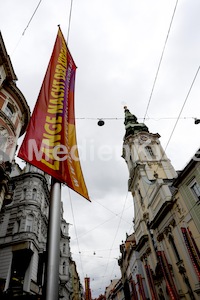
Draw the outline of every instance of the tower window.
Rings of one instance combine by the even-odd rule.
[[[154,157],[155,157],[155,156],[151,147],[150,146],[146,146],[145,149],[147,152],[149,156]]]
[[[64,242],[63,247],[63,253],[67,252],[66,251],[66,244]]]

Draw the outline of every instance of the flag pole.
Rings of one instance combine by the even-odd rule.
[[[59,273],[60,251],[60,242],[61,220],[61,183],[52,177],[51,186],[50,202],[49,213],[49,225],[48,229],[47,250],[47,254],[46,287],[46,300],[55,300],[59,299]]]

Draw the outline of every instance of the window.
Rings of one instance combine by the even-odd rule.
[[[150,146],[146,146],[145,148],[149,156],[154,157],[155,157],[155,156],[151,147]]]
[[[63,265],[63,275],[66,275],[66,264],[64,260]]]
[[[194,180],[190,186],[191,189],[193,193],[199,201],[200,199],[200,185],[195,181]]]
[[[23,190],[23,199],[25,199],[27,195],[27,189],[25,187]]]
[[[0,149],[3,151],[5,151],[6,147],[9,134],[8,133],[7,129],[2,126],[0,126]]]
[[[26,221],[26,231],[31,232],[32,231],[33,221],[33,216],[32,215],[28,215]]]
[[[13,234],[18,233],[20,230],[20,219],[17,219],[14,225],[13,232]]]
[[[37,191],[34,187],[32,195],[34,201],[35,199],[36,201]]]
[[[181,261],[180,260],[180,257],[177,249],[175,244],[174,239],[170,234],[169,237],[169,241],[171,245],[173,250],[176,257],[177,262]]]
[[[10,117],[11,121],[14,115],[14,110],[10,103],[8,103],[5,109],[5,113],[9,119]]]
[[[63,253],[67,252],[66,251],[66,244],[64,242],[63,247]]]

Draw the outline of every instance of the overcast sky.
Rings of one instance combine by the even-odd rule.
[[[76,262],[81,282],[86,275],[91,278],[92,297],[104,292],[111,279],[121,277],[117,262],[120,244],[133,230],[133,201],[131,195],[127,190],[128,170],[125,162],[121,157],[124,132],[124,105],[128,106],[129,110],[137,116],[139,121],[143,121],[152,90],[159,64],[177,0],[73,0],[68,46],[77,66],[75,89],[75,109],[77,138],[82,168],[89,194],[92,202],[90,203],[66,187],[62,187],[62,200],[64,204],[64,214],[66,221],[70,223],[71,249],[73,258]],[[190,88],[200,64],[200,0],[179,0],[177,5],[157,78],[148,109],[145,122],[151,132],[161,134],[160,140],[176,170],[181,170],[191,158],[199,147],[199,137],[200,125],[194,125],[194,118],[200,118],[200,74],[198,74],[191,90]],[[17,85],[24,94],[32,112],[38,95],[54,45],[59,24],[67,40],[69,17],[71,0],[43,0],[33,18],[31,18],[40,0],[7,0],[0,3],[0,29],[18,79]],[[97,124],[99,118],[104,118],[105,125],[100,128]],[[175,128],[176,121],[183,107],[180,118]],[[23,167],[23,163],[17,158],[17,162]]]

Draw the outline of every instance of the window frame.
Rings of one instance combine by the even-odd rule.
[[[200,202],[200,186],[197,180],[195,179],[197,178],[192,178],[194,179],[190,182],[189,187],[191,191],[197,202]]]
[[[12,104],[8,101],[7,106],[6,104],[4,112],[8,118],[12,121],[14,120],[15,112],[15,110]]]
[[[149,157],[150,156],[151,158],[155,158],[155,155],[153,150],[151,146],[147,145],[146,147],[145,145],[145,149]]]

